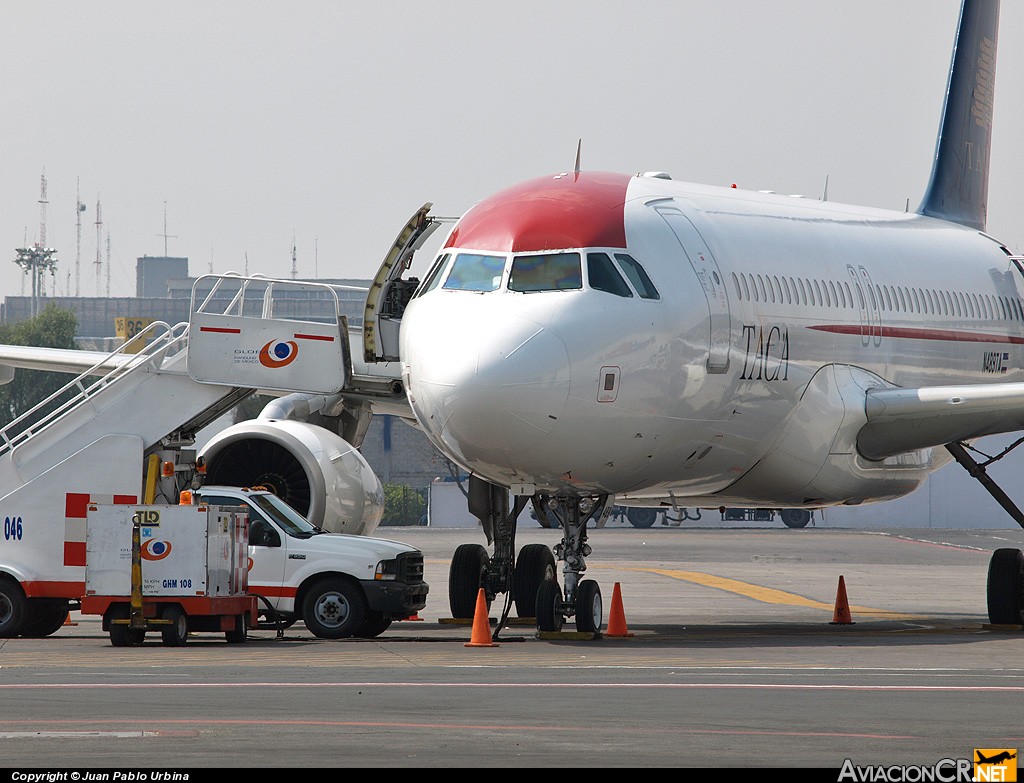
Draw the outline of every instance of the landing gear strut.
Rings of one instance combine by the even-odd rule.
[[[990,561],[987,580],[987,602],[990,624],[1024,625],[1024,554],[1020,549],[1002,548],[994,551]],[[985,488],[1018,524],[1024,527],[1024,513],[986,472],[986,466],[1000,459],[1024,441],[1020,439],[998,455],[983,462],[976,461],[961,443],[947,443],[946,448],[958,463]]]
[[[515,562],[515,532],[518,517],[529,501],[527,497],[517,496],[510,512],[508,490],[471,475],[468,488],[469,511],[480,520],[488,543],[494,546],[493,555],[489,556],[485,547],[478,544],[463,544],[457,548],[452,559],[449,575],[449,599],[452,616],[458,619],[473,619],[479,590],[483,588],[488,608],[498,594],[505,594],[515,601],[519,616],[532,617],[535,610],[536,590],[541,581],[554,574],[554,557],[545,545],[527,545],[520,554],[520,563]],[[502,621],[494,635],[500,632],[511,606],[507,602]]]
[[[554,547],[554,554],[562,564],[563,587],[559,589],[542,584],[537,597],[537,627],[540,632],[556,632],[561,630],[564,619],[575,617],[577,631],[585,633],[599,633],[603,623],[603,605],[599,586],[596,581],[582,578],[586,570],[586,558],[593,552],[587,541],[587,524],[592,519],[599,520],[610,508],[608,496],[587,497],[565,496],[553,496],[538,494],[532,498],[539,519],[543,513],[559,522],[563,531],[562,541]]]
[[[483,589],[489,607],[498,594],[507,594],[506,605],[495,638],[504,626],[513,601],[519,618],[533,618],[540,632],[558,632],[567,618],[575,618],[577,632],[599,633],[603,623],[603,606],[600,589],[596,581],[582,578],[591,549],[587,541],[587,523],[592,520],[600,521],[611,508],[608,496],[589,497],[536,495],[515,497],[510,511],[508,490],[471,475],[468,492],[470,512],[479,519],[487,540],[495,548],[491,556],[481,544],[462,544],[455,550],[449,573],[449,597],[452,616],[459,619],[473,618],[479,590]],[[518,516],[531,501],[539,520],[549,520],[549,527],[561,526],[563,533],[562,541],[552,549],[543,544],[528,544],[515,556],[515,534]],[[562,587],[558,584],[557,559],[562,562]]]

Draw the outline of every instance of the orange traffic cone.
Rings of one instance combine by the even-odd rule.
[[[617,582],[614,586],[611,608],[607,630],[605,635],[611,637],[631,637],[635,635],[628,630],[625,618],[621,596],[620,584]]]
[[[404,621],[423,621],[423,619],[418,615],[418,611],[412,615],[404,619]]]
[[[840,575],[839,580],[833,619],[830,624],[853,624],[845,586],[844,576]]]
[[[493,647],[500,646],[492,641],[485,590],[481,587],[478,592],[470,642],[465,643],[464,647]]]

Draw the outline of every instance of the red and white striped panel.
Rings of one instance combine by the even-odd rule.
[[[135,495],[93,495],[85,493],[66,493],[65,509],[64,566],[86,566],[86,524],[88,505],[93,504],[135,504],[139,501]]]

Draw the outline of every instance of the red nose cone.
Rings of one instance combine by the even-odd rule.
[[[459,221],[445,246],[502,252],[537,251],[581,247],[602,247],[625,248],[624,209],[625,196],[630,177],[622,174],[592,172],[558,175],[530,180],[500,192],[476,204]]]

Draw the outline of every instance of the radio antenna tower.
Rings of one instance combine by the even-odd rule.
[[[102,238],[102,228],[101,205],[98,197],[96,208],[96,218],[95,222],[97,234],[96,245],[96,259],[95,263],[96,273],[96,294],[98,298],[101,294],[101,273],[102,262],[101,258]]]
[[[41,250],[46,247],[46,234],[47,212],[48,199],[47,194],[47,183],[44,171],[41,177],[40,197],[39,201],[40,207],[40,224],[39,239],[36,247]],[[45,280],[40,280],[39,287],[39,293],[45,296]],[[51,275],[54,267],[50,267]]]
[[[110,293],[111,251],[110,234],[108,229],[106,240],[106,297],[110,298]]]
[[[76,177],[76,217],[77,239],[75,270],[75,281],[74,296],[80,297],[80,276],[81,254],[81,227],[82,229],[81,215],[86,209],[86,205],[81,201],[80,196],[79,179]]]
[[[293,231],[292,261],[292,265],[291,274],[292,280],[297,279],[297,254],[296,250],[295,235]]]
[[[47,184],[44,172],[41,177],[41,194],[39,202],[40,206],[40,230],[38,244],[39,247],[46,247],[46,210],[48,202],[47,197]]]
[[[29,248],[26,235],[25,247],[16,249],[17,255],[15,262],[20,265],[26,274],[31,274],[32,290],[31,314],[34,318],[39,312],[39,299],[45,296],[45,282],[43,278],[44,272],[49,271],[54,278],[57,261],[55,257],[56,250],[45,246],[46,230],[46,211],[47,199],[45,173],[41,178],[41,194],[39,202],[41,215],[39,240]],[[21,282],[24,286],[24,277]]]
[[[176,235],[167,235],[167,204],[165,200],[164,205],[164,229],[163,234],[158,235],[164,237],[164,258],[168,257],[168,244],[167,242],[168,238],[177,238]]]

